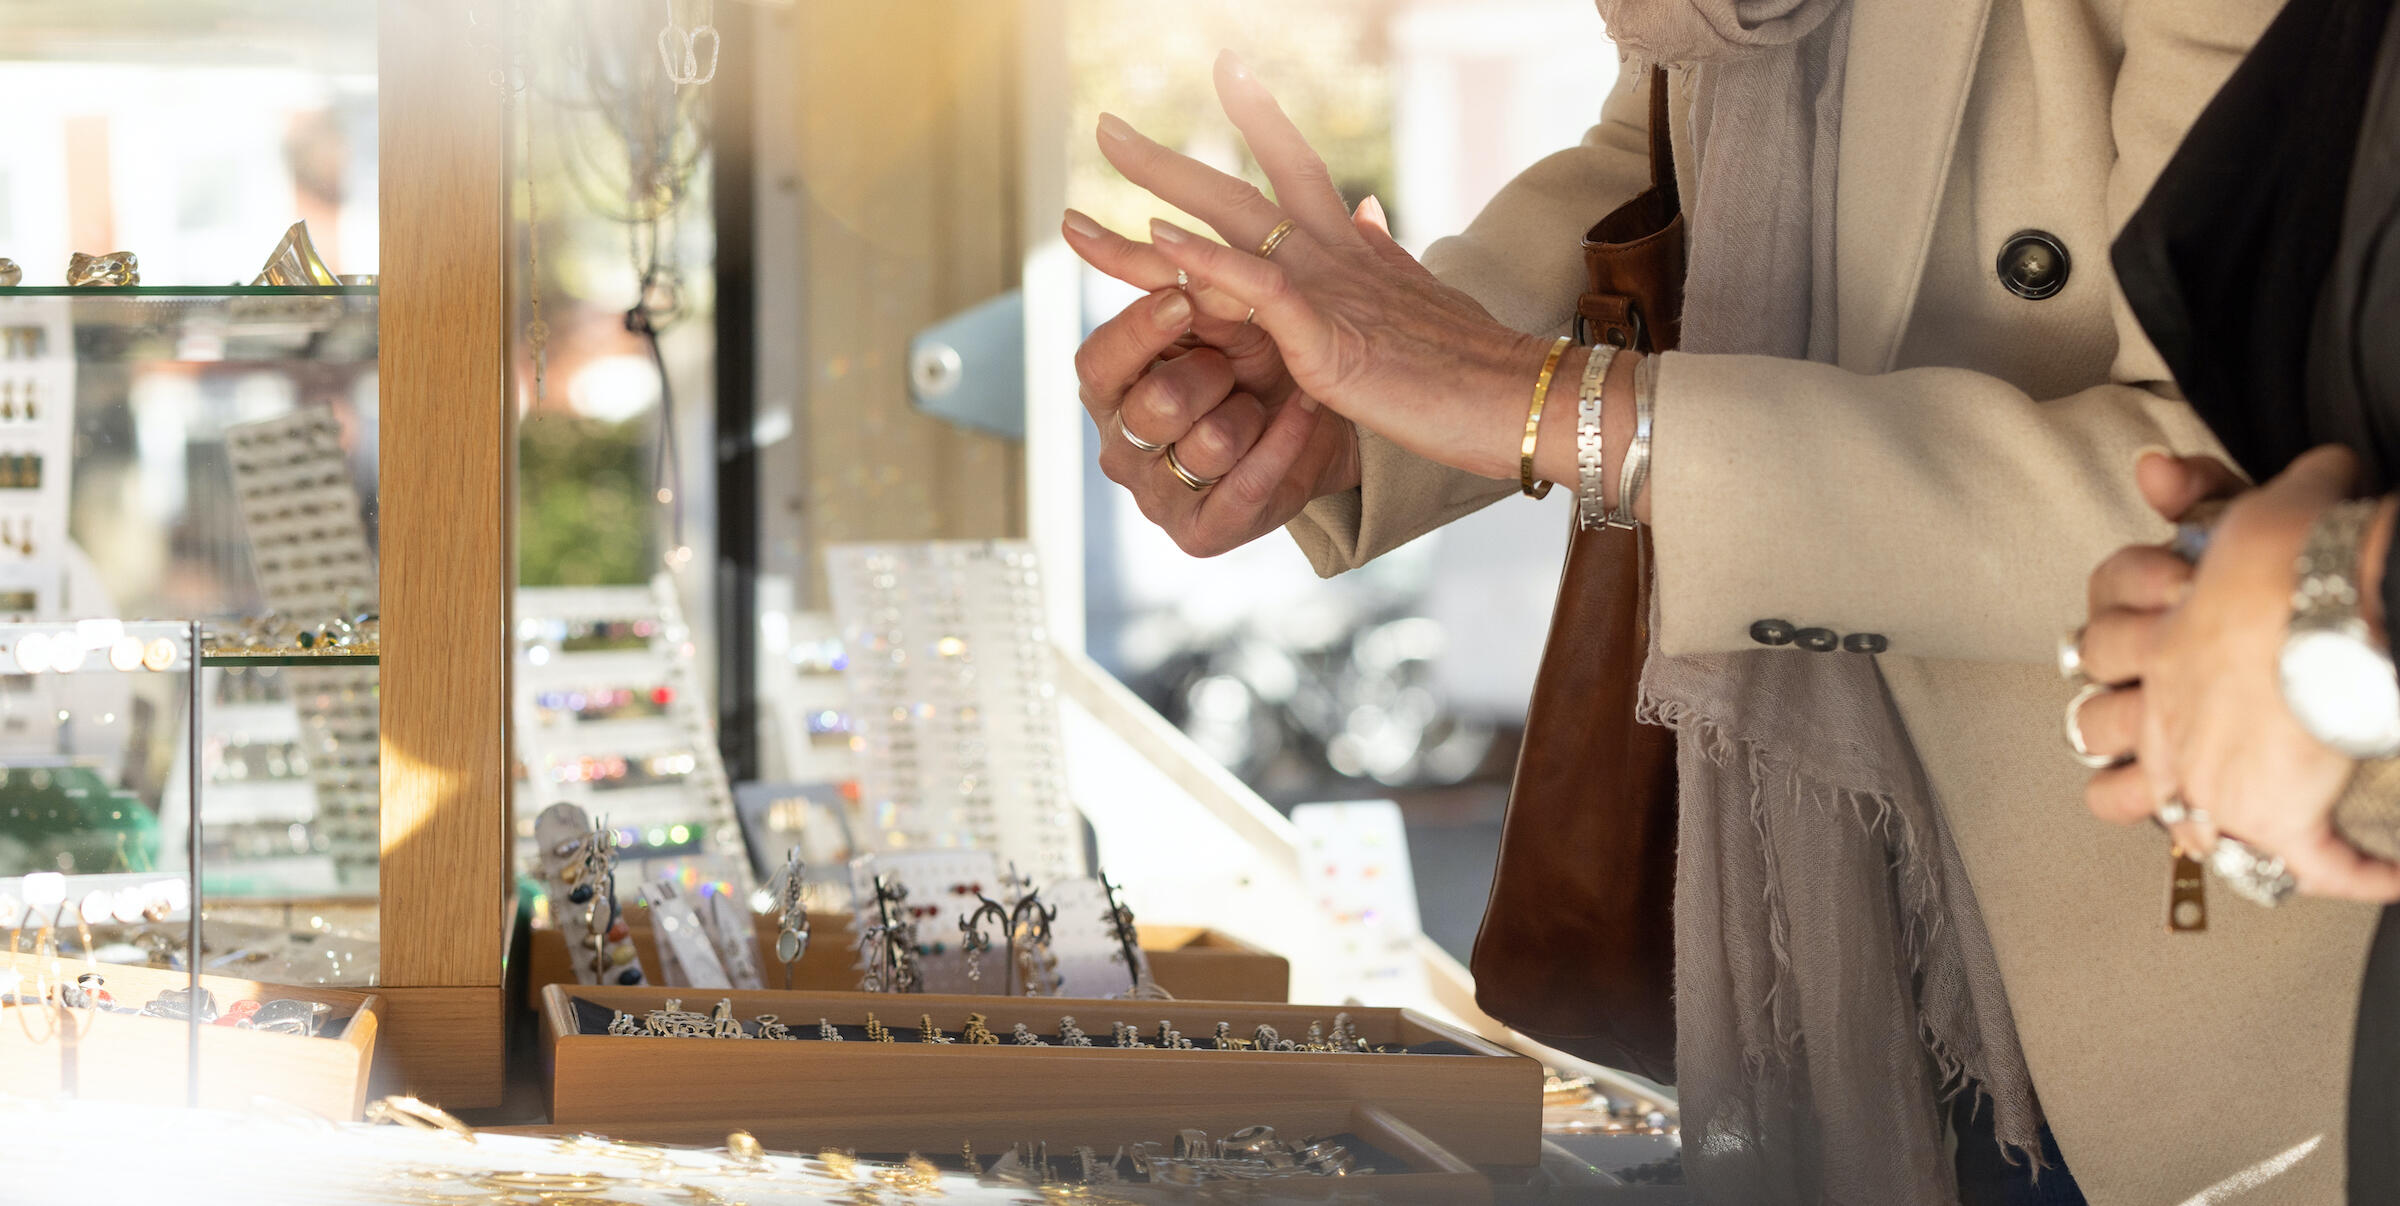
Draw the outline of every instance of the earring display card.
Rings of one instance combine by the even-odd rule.
[[[659,982],[664,985],[703,988],[729,988],[734,986],[700,915],[673,879],[663,879],[646,884],[643,895],[650,909],[660,952]]]
[[[1398,806],[1390,801],[1371,800],[1298,805],[1290,816],[1301,837],[1301,880],[1333,925],[1338,969],[1324,969],[1338,984],[1353,985],[1364,1000],[1426,1000],[1430,993],[1416,946],[1420,920],[1404,825]]]
[[[0,298],[0,618],[37,619],[60,615],[66,560],[76,371],[69,298]]]
[[[851,932],[862,972],[870,958],[865,949],[869,936],[882,925],[882,909],[891,908],[894,922],[914,927],[913,952],[925,992],[965,994],[1004,992],[1006,947],[998,922],[984,925],[994,947],[970,960],[963,948],[962,920],[976,913],[984,896],[1006,903],[1001,864],[991,853],[977,850],[947,849],[863,855],[850,863],[853,910]],[[876,879],[905,895],[889,905],[879,904]],[[837,935],[818,935],[830,941]]]
[[[758,1133],[872,1123],[903,1127],[928,1149],[946,1149],[974,1135],[966,1123],[1027,1108],[1094,1114],[1122,1108],[1215,1110],[1242,1101],[1350,1101],[1382,1109],[1473,1165],[1530,1165],[1539,1161],[1542,1071],[1538,1062],[1408,1010],[1194,1002],[737,991],[694,998],[689,991],[551,985],[542,992],[553,1124],[642,1139],[642,1127],[673,1128],[737,1118]],[[1262,1037],[1304,1044],[1314,1026],[1325,1047],[1352,1030],[1373,1052],[1256,1048]],[[725,1020],[683,1028],[696,1037],[650,1037],[639,1032],[654,1016]],[[1191,1047],[1172,1049],[1158,1045],[1163,1032],[1179,1032]],[[1122,1025],[1144,1046],[1116,1046]],[[819,1038],[820,1020],[843,1041]],[[1089,1047],[1067,1041],[1078,1031]]]
[[[549,587],[520,589],[517,596],[518,659],[515,676],[516,746],[527,775],[519,782],[516,813],[521,837],[530,838],[529,819],[555,804],[572,803],[605,820],[617,833],[625,869],[638,883],[673,875],[689,889],[703,882],[722,882],[745,894],[755,886],[722,757],[695,664],[696,650],[669,577],[661,575],[646,587]],[[521,839],[520,858],[535,856]]]
[[[565,945],[567,960],[578,982],[636,985],[644,982],[644,965],[623,916],[623,903],[616,890],[614,863],[607,847],[592,844],[606,839],[580,807],[561,803],[544,810],[533,825],[539,860],[534,864],[545,889],[550,923]]]
[[[1138,978],[1148,976],[1147,960],[1136,942],[1133,957],[1138,961],[1136,968],[1127,968],[1123,948],[1111,923],[1111,907],[1099,880],[1079,877],[1052,885],[1043,895],[1059,911],[1051,924],[1053,965],[1061,997],[1122,998],[1132,995]]]
[[[225,445],[263,602],[270,612],[307,627],[377,609],[377,572],[338,417],[329,407],[305,407],[288,415],[227,427]],[[380,722],[377,670],[371,668],[295,667],[288,670],[292,700],[300,719],[315,797],[315,836],[323,837],[339,884],[352,891],[373,886],[380,849]]]
[[[842,628],[862,798],[886,848],[963,847],[988,850],[1040,883],[1085,874],[1080,819],[1070,801],[1064,767],[1054,656],[1045,624],[1041,574],[1030,546],[1019,541],[830,546],[826,554],[832,603]]]

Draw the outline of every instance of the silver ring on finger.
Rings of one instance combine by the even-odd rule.
[[[2117,688],[2104,684],[2088,684],[2077,691],[2064,710],[2064,733],[2073,757],[2087,769],[2104,770],[2129,764],[2134,760],[2130,754],[2097,754],[2088,747],[2080,723],[2080,712],[2083,706],[2099,696],[2113,693]]]
[[[1221,477],[1202,477],[1193,473],[1183,465],[1179,458],[1175,445],[1171,443],[1165,446],[1165,462],[1170,472],[1187,487],[1195,492],[1204,491],[1221,481]]]
[[[1132,432],[1128,426],[1120,418],[1120,433],[1127,442],[1145,454],[1154,455],[1168,448],[1168,444],[1154,443],[1146,440]]]
[[[2155,818],[2160,825],[2170,827],[2192,820],[2195,812],[2180,794],[2171,797],[2155,811]]]
[[[1188,289],[1190,283],[1190,279],[1187,271],[1179,268],[1176,273],[1177,283],[1177,287],[1183,289]]]
[[[2082,643],[2087,628],[2079,627],[2060,636],[2057,647],[2057,666],[2062,679],[2078,685],[2086,684],[2089,680],[2083,665]]]
[[[2297,882],[2280,856],[2270,855],[2237,838],[2220,835],[2207,860],[2207,865],[2234,893],[2262,907],[2274,908],[2296,891]]]
[[[1253,306],[1246,314],[1242,325],[1250,325],[1255,317],[1256,310]]]

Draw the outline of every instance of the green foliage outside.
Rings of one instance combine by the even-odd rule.
[[[650,440],[655,418],[641,417],[618,423],[574,417],[559,411],[535,411],[521,423],[519,474],[519,580],[524,587],[644,584],[659,563],[660,550],[654,547]]]

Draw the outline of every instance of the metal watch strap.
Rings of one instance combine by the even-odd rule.
[[[2296,625],[2327,616],[2344,620],[2358,615],[2360,598],[2357,576],[2362,543],[2379,502],[2375,498],[2340,502],[2326,508],[2310,528],[2302,550],[2295,560],[2295,584],[2292,599],[2292,619]]]
[[[1590,530],[1606,526],[1609,516],[1604,494],[1605,462],[1605,435],[1602,424],[1605,379],[1618,350],[1614,345],[1601,344],[1593,348],[1584,370],[1578,399],[1577,448],[1577,524],[1579,529]]]
[[[1623,527],[1637,527],[1636,501],[1646,482],[1650,458],[1657,356],[1651,355],[1643,358],[1634,368],[1635,431],[1622,459],[1618,504],[1610,522]]]

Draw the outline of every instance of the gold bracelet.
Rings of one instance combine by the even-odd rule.
[[[1550,348],[1536,382],[1521,444],[1520,489],[1525,496],[1538,499],[1545,497],[1552,485],[1546,481],[1537,482],[1534,475],[1534,461],[1541,419],[1550,387],[1560,361],[1573,342],[1571,337],[1561,336]]]

